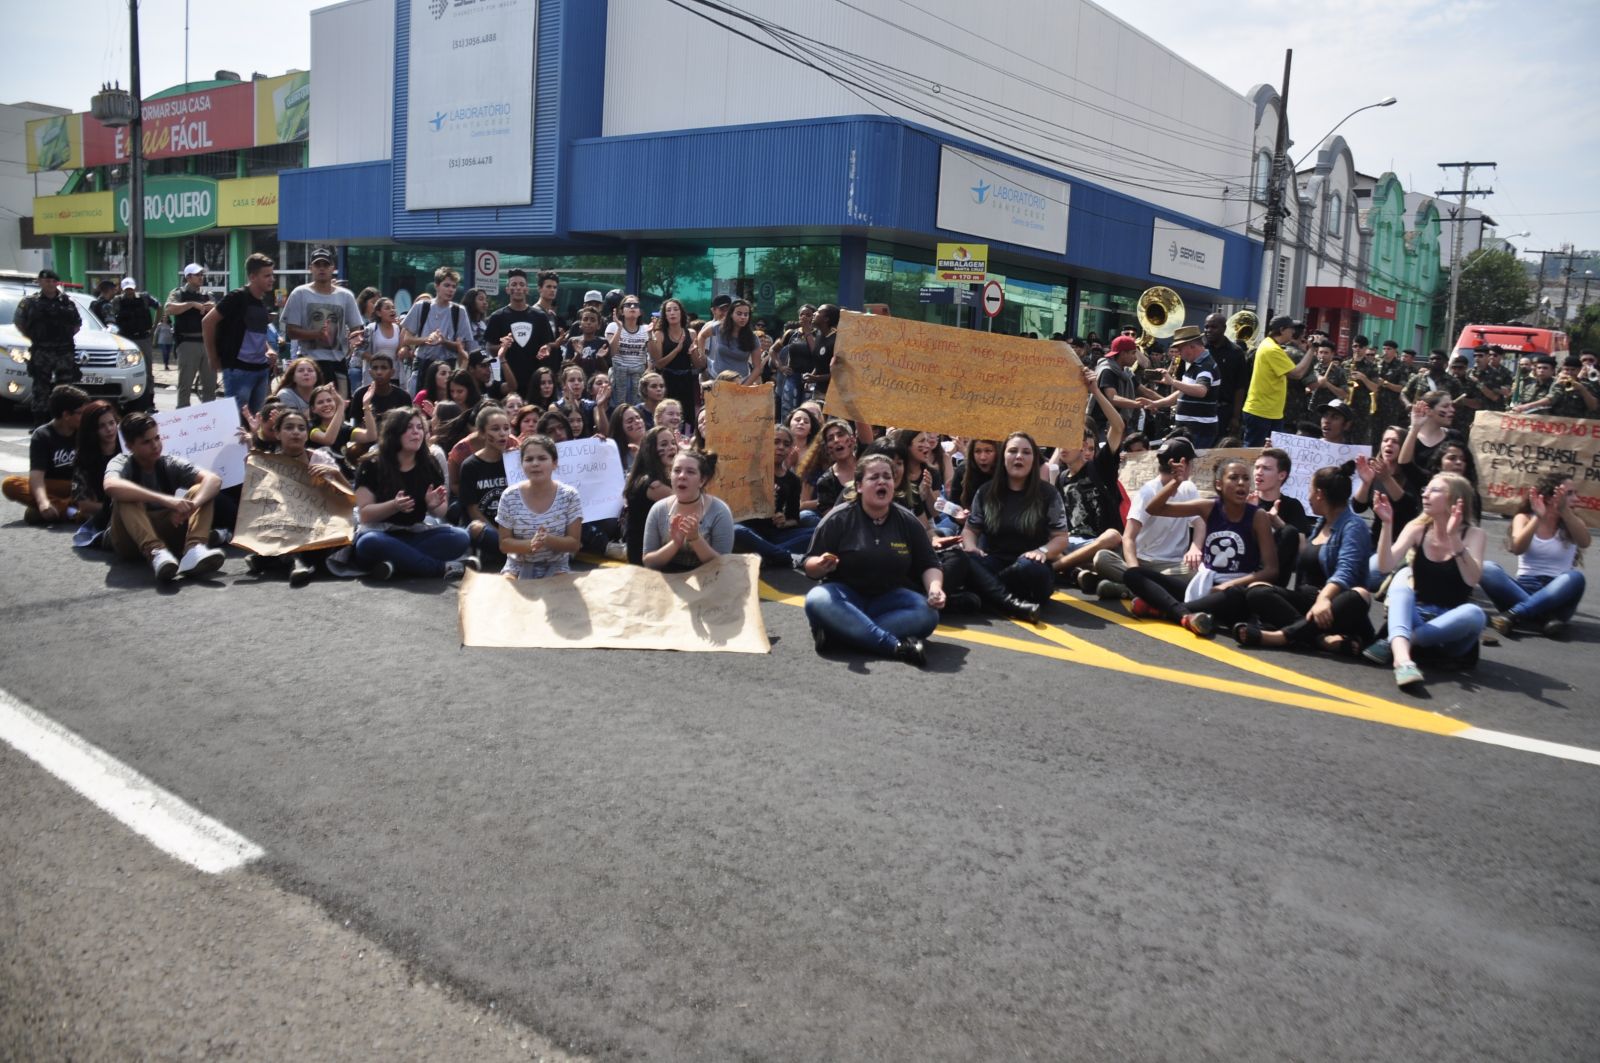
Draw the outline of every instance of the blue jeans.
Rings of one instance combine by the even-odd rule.
[[[1209,449],[1214,446],[1219,434],[1219,426],[1215,423],[1200,423],[1188,421],[1174,421],[1174,427],[1183,429],[1187,434],[1190,440],[1197,449]]]
[[[786,424],[794,408],[799,404],[800,399],[799,376],[778,372],[775,377],[775,390],[777,397],[777,423]]]
[[[269,380],[269,370],[265,367],[258,369],[226,368],[222,370],[224,396],[235,400],[241,410],[248,409],[252,412],[258,412],[266,400]]]
[[[1424,603],[1417,602],[1410,571],[1399,573],[1390,584],[1387,599],[1388,639],[1408,638],[1413,649],[1437,649],[1441,654],[1457,657],[1466,656],[1476,645],[1486,624],[1486,615],[1478,605],[1466,603],[1448,609]]]
[[[636,405],[643,400],[638,383],[646,371],[643,367],[631,370],[613,366],[609,374],[613,389],[612,405],[614,409],[618,403],[629,405]],[[691,416],[686,410],[685,412],[686,420]]]
[[[792,554],[804,551],[812,538],[813,528],[779,529],[777,535],[771,540],[742,523],[737,523],[734,530],[734,552],[759,554],[763,565],[770,564],[785,568],[792,567]]]
[[[1241,412],[1241,427],[1243,434],[1243,445],[1247,448],[1267,446],[1272,431],[1278,428],[1281,419],[1265,419],[1246,412]]]
[[[855,648],[885,656],[892,655],[902,637],[926,637],[933,632],[938,622],[938,613],[926,603],[926,596],[908,588],[900,588],[874,598],[869,598],[845,584],[834,582],[816,585],[806,595],[804,606],[810,626]]]
[[[1585,590],[1586,582],[1582,573],[1574,570],[1555,577],[1533,576],[1512,576],[1496,563],[1490,560],[1484,564],[1480,586],[1499,611],[1520,622],[1531,622],[1551,619],[1570,621]]]
[[[355,543],[355,555],[364,565],[371,567],[382,561],[390,561],[398,575],[437,578],[444,576],[446,562],[462,559],[472,546],[467,529],[446,525],[437,525],[412,531],[395,533],[385,530],[371,530],[358,533]]]

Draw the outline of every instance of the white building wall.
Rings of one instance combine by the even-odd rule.
[[[958,0],[917,0],[920,10],[898,0],[877,0],[862,7],[883,19],[841,6],[794,0],[743,0],[738,8],[778,32],[790,31],[804,39],[797,43],[735,19],[716,24],[660,0],[609,0],[603,133],[608,136],[841,115],[887,113],[990,145],[1207,222],[1244,228],[1255,114],[1244,97],[1086,0],[1003,0],[985,5]],[[852,60],[827,50],[809,60],[839,75],[882,83],[909,74],[909,80],[858,94],[827,75],[789,59],[812,41],[862,56],[865,69],[847,69]],[[738,37],[730,29],[756,37],[778,51]]]
[[[390,159],[392,142],[395,0],[348,0],[311,13],[311,105],[309,165],[313,167]]]
[[[22,250],[20,219],[33,216],[33,197],[56,194],[65,184],[67,173],[55,171],[29,174],[26,162],[26,123],[33,119],[68,113],[70,109],[30,103],[0,104],[0,268],[34,271],[52,264],[48,250]]]

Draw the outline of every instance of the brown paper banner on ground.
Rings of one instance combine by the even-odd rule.
[[[592,571],[514,582],[497,575],[466,573],[460,595],[459,615],[464,646],[501,648],[612,648],[767,654],[770,648],[759,606],[759,558],[752,554],[725,555],[690,572],[669,574],[638,566],[603,567]]]
[[[1237,448],[1227,448],[1200,451],[1191,471],[1190,478],[1202,497],[1214,497],[1216,493],[1214,487],[1217,466],[1231,458],[1241,459],[1251,466],[1260,453],[1259,449]],[[1155,450],[1150,450],[1124,456],[1119,473],[1119,480],[1131,499],[1135,497],[1142,486],[1159,473]]]
[[[729,506],[736,521],[773,516],[774,506],[774,445],[775,415],[773,385],[745,386],[729,381],[718,381],[707,395],[705,440],[707,448],[718,456],[718,466],[710,492]]]
[[[1087,392],[1081,365],[1067,344],[960,329],[896,318],[844,312],[839,325],[827,414],[879,425],[909,428],[971,438],[1001,440],[1014,431],[1028,432],[1040,446],[1081,446]]]
[[[1589,527],[1600,527],[1600,437],[1600,420],[1482,411],[1475,416],[1471,432],[1471,444],[1478,469],[1480,499],[1485,510],[1506,515],[1518,511],[1523,498],[1544,474],[1558,471],[1571,477],[1575,494],[1569,503]]]
[[[267,556],[346,545],[353,537],[353,498],[334,487],[314,485],[306,464],[277,456],[253,454],[246,459],[245,475],[233,543],[244,549]]]

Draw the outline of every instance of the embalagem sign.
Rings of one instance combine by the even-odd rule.
[[[153,238],[175,237],[203,232],[216,227],[218,206],[217,181],[209,177],[180,175],[146,178],[144,190],[144,219],[146,236]],[[130,216],[128,186],[116,188],[116,222],[118,231],[127,232]]]

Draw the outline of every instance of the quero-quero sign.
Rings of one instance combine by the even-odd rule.
[[[186,176],[148,177],[143,188],[145,235],[151,238],[177,237],[207,231],[217,226],[218,208],[217,181],[211,177]],[[128,200],[128,186],[116,188],[116,218],[118,231],[127,231],[131,215]]]

